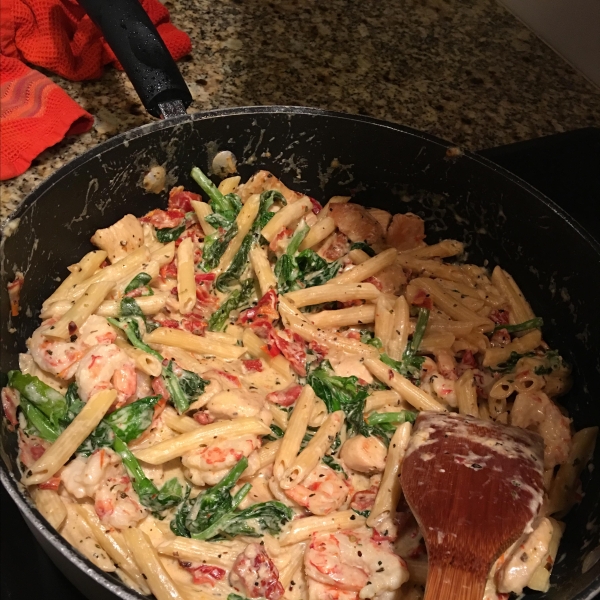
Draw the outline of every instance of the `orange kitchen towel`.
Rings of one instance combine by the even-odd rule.
[[[65,135],[78,134],[88,131],[93,126],[93,117],[68,96],[62,88],[52,82],[49,78],[30,68],[17,59],[0,55],[0,180],[13,178],[27,170],[34,158],[47,148],[59,142]]]
[[[77,104],[57,85],[40,73],[26,66],[21,60],[45,68],[68,79],[79,80],[98,78],[102,75],[103,67],[110,63],[117,67],[121,67],[99,31],[75,0],[0,0],[0,180],[12,178],[24,172],[39,153],[58,142],[66,135],[86,132],[93,126],[93,117]],[[168,10],[157,0],[140,0],[173,57],[177,60],[192,51],[189,37],[170,23]]]

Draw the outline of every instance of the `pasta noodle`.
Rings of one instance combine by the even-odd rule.
[[[393,264],[397,258],[397,252],[393,247],[378,254],[359,265],[338,275],[331,280],[331,284],[344,284],[359,283],[375,275],[385,268]]]
[[[336,227],[335,223],[331,217],[325,217],[324,219],[319,221],[312,226],[301,244],[299,249],[302,250],[312,248],[324,240],[335,231]]]
[[[138,459],[153,465],[163,464],[217,438],[235,438],[246,434],[265,435],[270,433],[269,429],[259,419],[242,417],[233,421],[224,421],[202,426],[195,430],[184,433],[176,437],[159,443],[148,448],[138,450],[135,454]]]
[[[179,312],[182,314],[190,314],[195,305],[196,301],[196,285],[194,277],[195,273],[193,253],[193,243],[191,238],[187,238],[182,241],[177,250],[178,267],[177,274],[177,290],[179,302]]]
[[[354,300],[376,300],[380,293],[378,289],[372,284],[368,283],[359,283],[357,284],[337,284],[339,285],[328,284],[291,292],[286,295],[288,301],[292,303],[298,308],[306,306],[328,302],[337,301],[344,302]]]
[[[390,446],[386,460],[385,468],[373,507],[367,521],[367,525],[373,526],[379,521],[384,513],[390,514],[394,511],[400,500],[402,491],[400,480],[402,464],[412,429],[411,423],[403,423],[396,431],[390,442]]]
[[[182,600],[182,597],[174,582],[162,564],[157,553],[146,534],[138,529],[130,528],[123,531],[123,536],[136,563],[147,582],[150,589],[157,600]]]
[[[238,358],[245,353],[243,348],[214,340],[208,340],[199,336],[195,336],[190,332],[160,327],[145,336],[144,341],[147,343],[161,344],[176,347],[191,352],[231,359]]]
[[[312,209],[312,204],[309,198],[305,198],[286,206],[279,211],[275,215],[262,230],[262,234],[265,239],[270,242],[280,230],[303,217]]]

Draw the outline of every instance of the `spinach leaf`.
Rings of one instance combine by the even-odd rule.
[[[390,412],[382,413],[374,412],[369,415],[367,419],[367,424],[373,427],[377,426],[386,431],[391,433],[395,432],[397,426],[406,422],[414,423],[418,413],[410,411],[403,410],[398,412]]]
[[[209,331],[223,331],[231,312],[242,307],[247,304],[254,290],[254,278],[249,278],[241,282],[241,288],[233,291],[223,303],[219,309],[212,314],[209,320],[208,327]]]
[[[205,238],[201,263],[199,268],[207,272],[217,267],[221,258],[230,242],[234,238],[238,231],[237,223],[234,220],[227,229],[219,229]]]
[[[54,443],[61,433],[61,429],[57,426],[51,423],[49,419],[38,408],[23,397],[21,397],[19,405],[26,419],[28,427],[28,432]]]
[[[120,316],[124,317],[127,316],[138,316],[145,320],[145,316],[135,298],[128,297],[124,297],[120,302]]]
[[[275,534],[279,532],[283,524],[292,518],[292,511],[280,502],[272,501],[256,504],[238,513],[236,509],[250,490],[251,484],[245,484],[234,494],[230,493],[249,463],[244,457],[238,463],[218,484],[203,492],[193,501],[188,500],[181,505],[171,524],[171,530],[177,535],[202,540],[230,538],[239,535],[254,537],[260,537],[266,532]]]
[[[153,419],[155,406],[160,400],[162,396],[150,396],[139,399],[128,405],[121,407],[105,417],[103,421],[109,425],[116,435],[127,444],[139,437],[150,427]]]
[[[162,228],[156,230],[156,235],[159,242],[164,243],[168,243],[176,240],[182,235],[185,230],[185,221],[182,224],[176,227],[170,228]]]
[[[356,242],[351,245],[351,250],[359,249],[363,251],[371,257],[374,257],[376,253],[375,252],[372,247],[367,244],[364,242]]]
[[[367,331],[361,331],[361,342],[372,346],[378,349],[384,348],[382,342],[378,337],[375,337],[373,332]]]
[[[221,215],[230,222],[233,222],[242,207],[242,203],[239,197],[234,194],[223,195],[214,184],[207,175],[204,174],[198,167],[194,167],[191,172],[192,177],[209,197],[209,203],[214,213]]]
[[[17,370],[13,370],[8,372],[8,385],[19,392],[30,404],[34,406],[47,418],[49,423],[56,429],[60,421],[66,416],[67,408],[67,403],[64,397],[58,392],[43,382],[36,376],[25,374]]]
[[[144,272],[141,272],[133,278],[131,282],[127,285],[124,291],[124,295],[132,291],[141,287],[145,287],[149,293],[146,295],[153,295],[154,293],[150,287],[149,288],[149,284],[152,279],[150,275]]]
[[[492,334],[499,330],[505,329],[510,333],[522,332],[527,330],[541,328],[543,325],[543,320],[541,317],[537,317],[518,324],[509,325],[511,324],[499,324],[494,327]]]
[[[293,515],[292,510],[280,501],[268,501],[255,504],[239,512],[231,513],[222,519],[218,532],[221,536],[230,537],[234,537],[238,535],[252,537],[260,537],[267,532],[272,535],[276,535],[281,531],[281,527],[291,519]]]
[[[175,528],[180,532],[185,530],[185,537],[189,537],[194,534],[199,534],[232,509],[232,497],[230,492],[248,465],[248,459],[243,457],[218,484],[202,492],[193,500],[189,500],[180,507],[174,521],[177,525],[170,527],[176,535],[181,535]]]
[[[124,331],[132,345],[137,348],[153,356],[162,362],[163,358],[162,355],[143,342],[141,338],[142,336],[140,330],[139,323],[136,317],[130,316],[117,319],[108,316],[107,321],[114,326]]]
[[[182,501],[184,496],[182,487],[177,478],[173,478],[165,483],[159,491],[150,479],[146,477],[138,461],[128,448],[126,444],[116,435],[113,444],[113,448],[121,457],[124,466],[131,480],[134,489],[138,495],[142,505],[156,513],[178,505]]]
[[[203,379],[195,373],[182,369],[178,367],[176,372],[173,366],[173,361],[169,361],[168,365],[163,368],[162,374],[166,385],[174,405],[180,414],[186,411],[192,402],[196,400],[204,391],[209,382]]]

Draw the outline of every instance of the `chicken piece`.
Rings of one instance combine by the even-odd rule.
[[[96,230],[90,241],[99,248],[106,251],[110,262],[114,263],[141,246],[144,241],[144,237],[142,225],[134,215],[128,214],[108,228]]]
[[[271,173],[265,170],[261,170],[252,176],[246,183],[239,186],[237,192],[244,204],[251,195],[270,190],[275,190],[281,193],[289,204],[297,201],[306,196],[290,189]]]
[[[395,214],[392,219],[386,234],[386,241],[388,245],[392,246],[401,251],[410,249],[422,246],[425,238],[424,225],[424,221],[419,217],[411,212],[404,214]]]
[[[377,437],[373,436],[365,437],[361,435],[357,435],[346,440],[341,448],[340,457],[349,468],[356,471],[364,473],[382,472],[385,467],[387,452],[387,448]]]
[[[400,295],[407,282],[406,275],[402,267],[398,264],[392,264],[377,273],[373,278],[375,281],[373,282],[383,293],[388,294]]]
[[[366,208],[369,215],[376,219],[380,224],[384,232],[386,232],[392,219],[392,215],[387,211],[377,208]]]
[[[346,204],[334,204],[331,208],[331,216],[339,230],[343,233],[353,242],[364,242],[375,248],[373,249],[383,248],[384,240],[384,230],[379,221],[375,218],[363,207],[357,204],[348,203]]]

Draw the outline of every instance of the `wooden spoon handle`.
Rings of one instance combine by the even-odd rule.
[[[485,577],[483,580],[473,573],[460,570],[450,565],[441,566],[433,565],[429,569],[424,600],[482,600],[485,589]]]

